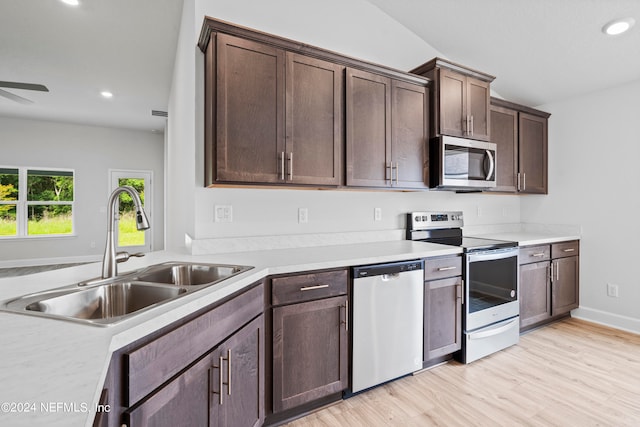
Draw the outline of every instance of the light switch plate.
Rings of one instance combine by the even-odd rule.
[[[374,209],[374,221],[381,221],[382,219],[382,212],[381,208],[377,207],[375,208]]]

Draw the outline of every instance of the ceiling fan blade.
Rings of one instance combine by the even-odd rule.
[[[11,93],[4,90],[0,89],[0,96],[2,96],[9,99],[22,104],[33,104],[33,101],[32,101],[28,99]]]
[[[24,83],[16,82],[12,82],[0,81],[0,87],[18,89],[28,90],[41,91],[48,92],[49,91],[47,87],[41,84]]]

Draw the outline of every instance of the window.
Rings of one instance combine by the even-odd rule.
[[[119,219],[116,230],[116,246],[117,250],[125,250],[129,252],[147,252],[151,251],[151,235],[149,230],[137,230],[136,225],[136,211],[135,206],[131,197],[128,193],[121,193],[118,206]],[[153,227],[153,222],[151,213],[152,175],[151,171],[136,171],[110,170],[111,192],[119,186],[128,185],[134,188],[139,194],[146,213]]]
[[[74,184],[74,170],[0,167],[0,237],[17,237],[73,235]]]

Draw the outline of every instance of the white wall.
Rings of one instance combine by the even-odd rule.
[[[468,224],[514,223],[520,221],[519,202],[516,196],[495,196],[430,192],[337,191],[203,188],[203,131],[204,55],[194,49],[205,15],[403,70],[408,70],[441,54],[374,6],[364,0],[331,0],[320,2],[285,0],[262,2],[251,0],[226,1],[218,0],[185,0],[185,6],[169,111],[168,227],[168,248],[183,247],[185,233],[196,239],[267,235],[386,230],[404,228],[404,214],[410,210],[431,209],[464,209]],[[214,205],[233,205],[233,223],[214,223]],[[297,224],[297,211],[299,207],[309,208],[309,223]],[[373,207],[383,208],[383,221],[373,222]],[[186,186],[195,179],[194,194]],[[190,37],[187,28],[188,24],[191,29]]]
[[[637,268],[638,256],[636,243],[640,238],[640,223],[636,216],[640,211],[640,199],[638,195],[640,147],[638,128],[640,117],[640,80],[626,85],[539,107],[552,114],[549,124],[549,195],[523,197],[521,203],[522,222],[573,223],[582,225],[580,293],[580,309],[575,314],[589,319],[640,332],[640,281]],[[606,283],[618,284],[619,298],[607,297]]]
[[[75,236],[58,238],[19,239],[15,240],[5,239],[0,240],[0,263],[4,266],[15,264],[28,265],[30,260],[42,260],[62,257],[70,260],[94,256],[97,260],[104,251],[107,225],[106,206],[109,194],[109,169],[150,170],[154,172],[153,216],[150,220],[152,227],[154,250],[162,249],[164,245],[163,225],[164,221],[163,160],[163,135],[140,131],[0,117],[0,165],[63,168],[75,169]]]

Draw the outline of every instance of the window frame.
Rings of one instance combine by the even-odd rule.
[[[114,227],[114,233],[115,247],[116,251],[126,251],[131,253],[138,252],[147,253],[152,252],[154,247],[153,242],[153,234],[151,230],[153,227],[153,189],[154,175],[152,170],[111,169],[109,169],[109,194],[119,186],[119,179],[124,178],[130,178],[143,179],[145,182],[145,195],[143,205],[146,214],[151,224],[151,229],[144,230],[145,240],[145,245],[135,246],[119,246],[119,226]],[[116,212],[119,212],[119,201],[116,205]]]
[[[0,169],[18,169],[18,200],[0,200],[0,205],[16,205],[16,235],[0,236],[0,240],[37,239],[55,239],[76,237],[76,217],[74,213],[76,209],[76,173],[75,169],[67,168],[32,166],[24,166],[0,165]],[[70,172],[72,177],[73,185],[73,201],[32,201],[28,200],[28,171]],[[28,234],[29,210],[29,206],[43,205],[47,206],[60,205],[66,205],[71,206],[71,232],[63,234]]]

